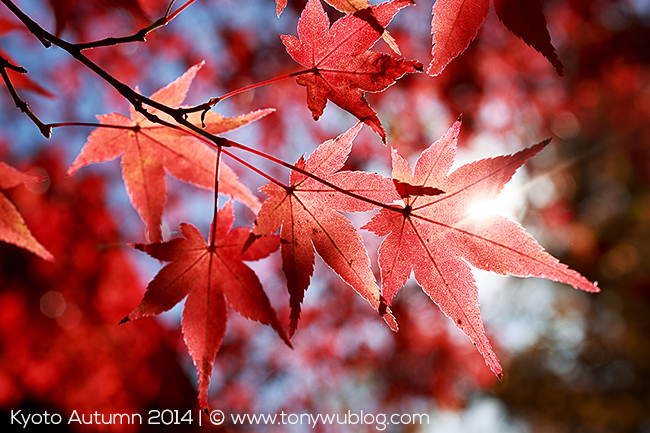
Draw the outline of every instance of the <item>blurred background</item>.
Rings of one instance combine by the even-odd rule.
[[[542,56],[506,30],[492,10],[474,42],[437,77],[407,76],[383,93],[366,95],[388,132],[388,143],[413,160],[463,114],[458,163],[516,151],[552,136],[552,143],[520,171],[498,199],[495,209],[521,223],[551,253],[601,287],[601,294],[587,294],[544,280],[476,274],[485,328],[504,366],[505,379],[497,381],[472,345],[411,280],[395,299],[394,312],[401,329],[395,334],[379,323],[374,312],[318,259],[291,351],[269,329],[233,314],[211,378],[210,405],[227,413],[372,413],[429,414],[430,425],[392,425],[386,432],[572,432],[589,433],[650,432],[650,79],[650,0],[542,0],[549,31],[566,71],[562,78]],[[136,305],[161,264],[125,244],[145,241],[144,226],[127,199],[117,161],[88,167],[68,178],[65,172],[86,141],[90,128],[58,128],[48,141],[15,106],[7,91],[0,87],[0,159],[13,166],[49,177],[46,182],[3,190],[21,212],[33,233],[57,258],[50,264],[17,247],[0,243],[0,407],[3,431],[13,409],[27,412],[145,413],[149,410],[196,410],[196,373],[179,332],[181,306],[159,317],[116,326]],[[300,70],[285,50],[277,34],[296,34],[296,23],[306,1],[292,0],[278,19],[273,0],[197,1],[167,26],[149,35],[146,42],[92,50],[90,57],[117,78],[149,95],[205,58],[186,102],[194,105],[237,88]],[[44,122],[95,121],[94,115],[115,112],[128,113],[128,105],[116,92],[58,48],[44,49],[2,5],[0,9],[0,53],[30,71],[26,77],[11,76],[19,92]],[[233,97],[215,107],[216,112],[232,116],[270,106],[278,112],[227,136],[291,162],[354,125],[357,119],[330,103],[320,121],[314,123],[305,103],[305,90],[290,79]],[[74,43],[133,33],[164,14],[166,1],[48,1],[16,2],[33,20]],[[163,220],[169,237],[183,220],[207,232],[212,215],[212,194],[169,178],[169,199]],[[432,0],[422,1],[400,12],[389,28],[405,57],[429,63]],[[390,152],[367,127],[356,141],[346,168],[390,173]],[[253,265],[283,322],[288,316],[288,298],[277,254]],[[106,431],[187,431],[189,426],[113,426]],[[227,160],[253,191],[265,183],[263,178]],[[280,180],[288,178],[287,170],[249,159]],[[255,216],[243,206],[237,206],[238,225],[251,224]],[[313,431],[307,425],[265,427],[258,431]],[[221,431],[255,431],[255,426],[225,425]],[[381,241],[364,232],[372,256]],[[350,215],[360,227],[371,215]],[[356,426],[353,431],[377,431],[377,426]],[[325,5],[332,21],[342,15]],[[390,51],[381,39],[375,50]],[[314,431],[342,431],[320,426]]]

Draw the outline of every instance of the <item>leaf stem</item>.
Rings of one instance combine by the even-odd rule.
[[[214,210],[213,219],[210,237],[210,242],[209,247],[214,248],[215,243],[216,239],[216,235],[218,215],[218,202],[219,204],[218,195],[219,183],[222,148],[218,147],[217,151],[216,160],[215,176],[214,199]]]
[[[264,172],[241,158],[235,155],[228,151],[223,150],[223,154],[224,153],[233,159],[266,179],[282,188],[286,189],[290,188],[288,186],[269,175]],[[224,149],[221,146],[220,149]]]
[[[243,92],[247,91],[270,84],[284,80],[290,78],[304,74],[314,72],[314,69],[309,69],[292,73],[260,82],[234,90],[225,94],[218,98],[216,98],[217,102],[228,98]]]

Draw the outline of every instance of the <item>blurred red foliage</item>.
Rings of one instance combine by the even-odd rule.
[[[56,262],[50,263],[8,244],[0,244],[0,304],[2,308],[0,316],[0,407],[5,411],[27,408],[68,414],[75,410],[81,413],[146,413],[149,408],[188,409],[194,407],[195,391],[178,362],[177,345],[180,341],[178,332],[165,329],[153,321],[146,321],[136,327],[116,326],[120,319],[140,300],[143,283],[135,269],[104,201],[105,182],[95,175],[67,178],[57,152],[47,152],[32,159],[28,169],[48,176],[47,184],[16,188],[10,191],[10,196],[36,235],[56,255]]]

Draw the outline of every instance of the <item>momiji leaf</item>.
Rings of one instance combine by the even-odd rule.
[[[502,369],[485,334],[480,314],[477,289],[468,263],[478,268],[498,273],[525,277],[535,276],[569,284],[575,288],[591,292],[599,291],[596,286],[543,250],[541,246],[517,224],[500,216],[485,218],[472,217],[471,210],[474,203],[495,198],[517,169],[548,144],[548,140],[514,154],[476,161],[449,173],[455,158],[457,139],[461,123],[457,121],[443,137],[423,152],[412,173],[408,163],[393,149],[393,177],[400,183],[438,189],[439,194],[419,194],[403,197],[404,206],[401,212],[384,208],[363,227],[381,236],[386,236],[379,249],[379,260],[382,276],[382,293],[388,302],[406,282],[412,271],[421,287],[449,318],[471,339],[494,373],[501,377]]]
[[[349,196],[301,173],[292,171],[290,187],[283,187],[270,182],[261,189],[271,197],[262,204],[253,231],[254,235],[268,235],[280,229],[282,261],[290,295],[291,317],[289,332],[290,336],[295,331],[300,314],[300,307],[314,268],[314,248],[327,264],[348,284],[378,311],[392,329],[396,329],[396,323],[389,310],[384,313],[378,287],[371,269],[367,251],[357,231],[349,221],[334,209],[351,212],[372,210],[376,206],[371,203]],[[324,142],[305,160],[301,157],[296,166],[340,188],[370,200],[378,201],[399,199],[390,180],[375,174],[360,172],[335,172],[343,167],[351,148],[352,142],[363,125],[359,123],[336,139]]]
[[[171,262],[163,267],[149,284],[142,302],[121,323],[147,316],[156,315],[168,310],[187,296],[183,314],[182,327],[185,341],[199,374],[199,401],[201,408],[207,408],[207,394],[214,360],[223,340],[227,324],[227,303],[242,316],[271,326],[291,348],[290,343],[254,271],[242,262],[262,259],[276,250],[279,244],[278,236],[268,236],[258,239],[242,254],[242,247],[250,235],[250,229],[241,227],[230,230],[235,219],[231,200],[218,212],[214,245],[208,245],[194,225],[180,224],[183,237],[162,243],[136,244],[132,246],[159,260]]]
[[[554,67],[559,75],[563,76],[563,64],[559,59],[553,46],[551,40],[547,27],[547,23],[542,10],[542,6],[539,0],[494,0],[495,9],[499,18],[510,31],[547,58]]]
[[[104,162],[122,155],[122,174],[131,202],[147,226],[151,242],[160,242],[162,238],[160,226],[166,198],[165,172],[181,180],[206,188],[214,188],[216,153],[204,143],[177,130],[152,122],[131,107],[131,118],[115,113],[97,116],[102,124],[114,127],[97,128],[88,136],[88,141],[69,169],[67,175],[72,175],[82,167],[92,163]],[[204,63],[199,63],[191,68],[178,79],[153,94],[151,99],[174,108],[182,103],[194,77]],[[222,162],[220,169],[219,192],[230,195],[243,203],[256,212],[261,202],[237,178],[236,174]],[[213,134],[220,134],[244,125],[272,113],[273,108],[253,112],[234,118],[228,118],[212,112],[206,113],[204,130]],[[148,108],[151,113],[166,121],[173,122],[172,118],[159,110]],[[201,125],[200,113],[193,113],[187,118],[197,125]]]
[[[441,73],[449,62],[464,51],[477,34],[489,11],[489,0],[438,0],[434,3],[433,10],[432,27],[431,31],[433,35],[432,60],[427,70],[427,74],[435,76]]]
[[[309,0],[298,22],[298,38],[288,35],[281,36],[287,51],[295,61],[311,70],[298,76],[297,83],[307,88],[307,103],[315,120],[321,116],[328,100],[349,112],[368,125],[386,141],[386,134],[376,114],[369,105],[364,96],[365,91],[379,92],[384,90],[405,74],[422,71],[422,64],[416,61],[396,58],[386,54],[369,51],[381,36],[384,28],[399,10],[406,6],[413,4],[413,0],[396,0],[378,5],[361,11],[374,17],[379,26],[370,24],[369,19],[360,18],[357,14],[348,15],[338,20],[330,27],[330,22],[319,0]]]
[[[24,220],[16,208],[4,194],[0,193],[0,240],[26,249],[47,261],[54,261],[54,258],[50,252],[36,240],[29,230]],[[11,188],[26,182],[32,182],[44,180],[41,176],[34,175],[21,172],[3,162],[0,162],[0,188],[3,189]]]

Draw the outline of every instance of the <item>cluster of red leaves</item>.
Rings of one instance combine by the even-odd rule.
[[[432,60],[426,72],[431,75],[439,75],[450,61],[464,51],[477,34],[489,11],[490,0],[481,0],[470,2],[466,2],[462,0],[439,0],[434,3],[432,26],[433,39]],[[499,18],[510,31],[546,57],[553,65],[559,75],[563,75],[563,67],[551,43],[540,0],[494,0],[495,9]]]
[[[466,50],[470,43],[476,36],[489,11],[490,0],[480,0],[468,2],[461,0],[438,0],[434,3],[431,30],[433,37],[432,59],[427,70],[428,74],[434,76],[440,74],[450,61]],[[510,31],[547,58],[556,69],[559,75],[563,75],[563,66],[557,55],[548,32],[540,0],[494,0],[494,6],[499,18]],[[377,14],[377,9],[364,0],[325,0],[332,6],[342,12],[355,15],[368,21],[381,33],[390,20],[384,22]],[[287,0],[276,0],[278,16],[287,4]],[[413,0],[404,0],[402,7],[408,4],[414,4]],[[391,47],[397,47],[392,38],[387,41]]]
[[[319,0],[309,0],[298,22],[298,37],[282,36],[283,43],[294,60],[308,69],[292,74],[307,91],[307,105],[315,120],[321,116],[328,99],[363,121],[335,139],[324,142],[307,158],[300,158],[293,166],[288,185],[274,179],[262,189],[269,197],[263,204],[244,186],[211,148],[186,126],[194,125],[213,137],[268,115],[273,110],[260,110],[234,118],[195,112],[186,117],[192,125],[177,125],[172,116],[157,108],[145,106],[148,117],[133,107],[129,117],[114,113],[98,117],[103,126],[92,132],[83,150],[68,171],[69,176],[85,165],[122,157],[122,174],[130,200],[147,226],[151,243],[134,246],[160,260],[169,262],[150,283],[142,303],[123,321],[161,313],[187,297],[182,323],[186,343],[199,372],[199,403],[206,409],[210,373],[226,331],[227,304],[245,317],[270,325],[287,344],[297,328],[304,294],[309,285],[315,262],[314,249],[335,273],[373,307],[394,331],[398,324],[390,308],[393,298],[413,273],[427,295],[457,327],[471,339],[497,377],[503,372],[485,334],[478,306],[478,292],[468,265],[502,274],[544,277],[587,291],[598,291],[597,287],[547,253],[519,225],[499,216],[477,220],[469,213],[473,202],[494,199],[518,168],[547,145],[548,140],[512,155],[480,160],[451,171],[456,152],[460,121],[420,156],[413,172],[405,159],[392,149],[393,178],[357,171],[342,171],[356,135],[365,123],[386,142],[386,132],[364,96],[364,91],[381,92],[406,74],[424,70],[420,62],[369,51],[382,36],[400,54],[386,28],[397,12],[413,1],[397,0],[370,7],[366,2],[329,2],[347,14],[331,25]],[[254,228],[232,228],[235,213],[230,203],[216,213],[207,243],[192,225],[181,225],[182,238],[164,242],[160,228],[167,195],[165,172],[183,181],[233,196],[258,214]],[[433,59],[427,73],[436,75],[471,43],[487,14],[489,2],[439,1],[435,3],[432,30],[434,37]],[[539,2],[495,1],[496,12],[509,29],[545,55],[561,74],[562,67],[552,47]],[[291,312],[288,334],[284,330],[255,273],[243,261],[260,260],[280,247]],[[373,274],[368,252],[355,226],[340,212],[358,212],[380,210],[363,228],[385,238],[379,250],[382,284],[380,289]],[[201,64],[151,96],[150,100],[174,110],[181,105]],[[28,241],[5,235],[7,240],[49,258],[33,239]],[[27,179],[12,172],[6,187]],[[25,228],[16,216],[7,226]],[[278,1],[278,14],[287,2]]]

